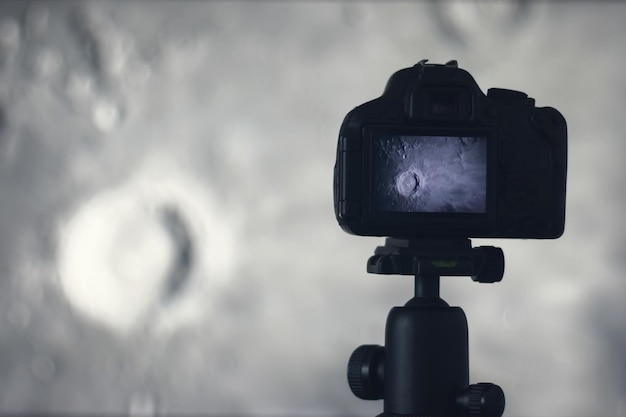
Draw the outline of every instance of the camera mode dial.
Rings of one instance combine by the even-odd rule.
[[[490,88],[487,93],[487,97],[495,100],[501,103],[513,105],[518,105],[525,104],[527,100],[531,100],[529,104],[534,105],[534,99],[529,99],[527,94],[519,91],[499,88]]]

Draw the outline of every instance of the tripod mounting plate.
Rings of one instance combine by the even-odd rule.
[[[377,247],[373,256],[367,261],[367,272],[379,274],[427,276],[469,276],[475,281],[483,283],[492,283],[501,281],[504,273],[504,257],[502,249],[490,246],[472,247],[470,239],[448,240],[431,240],[387,238],[384,246]]]

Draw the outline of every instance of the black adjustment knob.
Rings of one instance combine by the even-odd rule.
[[[359,398],[367,400],[374,400],[383,399],[384,395],[384,387],[383,383],[384,371],[384,347],[377,345],[362,345],[353,352],[349,360],[347,371],[348,383],[353,394]]]
[[[471,385],[464,390],[462,394],[457,397],[457,401],[465,410],[468,417],[501,417],[504,411],[505,405],[505,398],[503,390],[497,385],[490,383],[479,383]]]
[[[472,281],[483,283],[493,283],[501,281],[503,277],[505,265],[504,262],[504,255],[502,249],[500,248],[488,246],[482,246],[477,248],[483,257],[483,261],[479,269],[476,274],[472,276]]]

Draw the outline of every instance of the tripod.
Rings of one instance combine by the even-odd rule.
[[[378,246],[367,264],[367,272],[381,274],[415,275],[415,296],[402,307],[394,307],[388,315],[385,333],[385,346],[365,345],[358,347],[351,355],[348,365],[348,381],[353,394],[362,399],[384,399],[384,411],[379,417],[446,417],[469,416],[500,417],[504,410],[505,400],[503,391],[499,386],[489,383],[469,384],[468,330],[466,316],[460,307],[451,307],[439,297],[440,276],[471,276],[474,281],[488,283],[501,281],[504,271],[504,257],[501,249],[493,247],[471,247],[470,239],[452,240],[423,240],[387,238],[384,246]]]

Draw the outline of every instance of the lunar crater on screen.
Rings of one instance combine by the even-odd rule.
[[[419,191],[420,183],[420,179],[417,173],[410,171],[404,171],[397,176],[396,183],[396,188],[399,194],[405,197],[409,197],[415,194]]]
[[[386,137],[376,141],[373,159],[374,172],[373,181],[373,206],[375,210],[386,212],[474,213],[484,213],[486,209],[487,167],[487,142],[485,137],[402,136]]]

